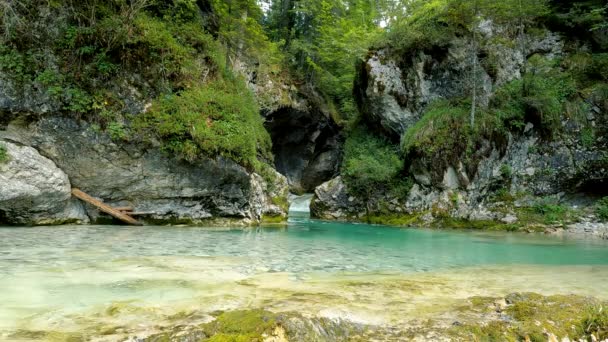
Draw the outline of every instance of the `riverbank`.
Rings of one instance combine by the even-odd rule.
[[[165,340],[172,341],[187,341],[193,339],[205,341],[232,341],[236,340],[251,341],[368,341],[372,340],[393,341],[481,341],[518,340],[551,341],[608,341],[608,314],[603,309],[608,303],[596,299],[571,295],[544,296],[533,293],[514,293],[499,298],[485,297],[471,297],[462,301],[460,306],[444,314],[440,318],[398,327],[368,325],[349,321],[345,319],[333,319],[313,317],[307,317],[297,313],[274,313],[263,310],[246,310],[222,312],[216,313],[210,322],[197,325],[184,325],[178,326],[142,339],[147,342]]]

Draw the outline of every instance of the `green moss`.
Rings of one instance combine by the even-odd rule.
[[[8,161],[9,157],[8,152],[6,148],[7,147],[0,143],[0,163],[3,163]]]
[[[368,223],[373,224],[410,227],[415,226],[421,222],[422,213],[414,214],[400,214],[395,213],[391,214],[373,214],[365,217],[365,219]]]
[[[202,341],[227,342],[238,342],[263,341],[263,334],[269,334],[277,325],[276,316],[269,311],[259,310],[243,310],[226,312],[221,314],[212,322],[202,325],[201,328],[209,338]]]
[[[287,222],[287,218],[283,216],[275,216],[263,215],[261,219],[261,223],[264,224],[280,224],[285,223]]]
[[[600,309],[604,304],[596,300],[577,296],[567,296],[559,295],[547,297],[532,293],[524,293],[522,294],[512,294],[506,297],[508,305],[502,312],[513,319],[506,321],[493,321],[483,324],[473,322],[449,329],[451,334],[456,337],[479,341],[521,341],[525,340],[536,341],[548,341],[547,332],[556,335],[559,340],[566,337],[575,340],[590,340],[592,334],[598,339],[605,338],[608,331],[608,315]],[[488,300],[472,301],[471,310],[485,311],[489,304]]]
[[[501,222],[490,220],[470,220],[446,217],[440,219],[433,223],[433,226],[437,228],[448,228],[452,229],[473,230],[507,231],[515,231],[519,230],[521,226],[518,224],[508,224]]]
[[[42,340],[52,342],[83,342],[88,340],[85,335],[80,333],[74,332],[50,331],[42,331],[22,330],[18,330],[7,337],[15,340]]]
[[[275,196],[271,198],[272,203],[277,206],[279,207],[286,212],[289,210],[289,201],[287,197],[283,196]]]

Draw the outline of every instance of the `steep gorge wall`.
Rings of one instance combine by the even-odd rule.
[[[550,198],[556,202],[567,202],[578,208],[589,206],[598,199],[608,195],[608,107],[602,93],[584,92],[580,88],[584,111],[575,116],[562,111],[557,135],[548,138],[543,122],[533,113],[526,114],[523,127],[498,134],[484,135],[480,133],[466,150],[456,145],[448,145],[434,152],[422,152],[445,137],[428,135],[422,145],[404,151],[404,176],[412,178],[413,186],[404,199],[387,195],[367,199],[350,191],[344,177],[339,177],[317,188],[311,209],[314,216],[329,219],[367,219],[368,215],[395,219],[399,224],[432,225],[451,220],[484,221],[488,227],[493,224],[515,225],[524,219],[520,209],[530,207],[541,198]],[[360,65],[354,91],[366,125],[395,142],[406,143],[403,139],[416,126],[431,131],[439,125],[440,118],[421,120],[430,108],[439,101],[462,98],[470,95],[471,65],[471,37],[461,37],[451,41],[447,46],[397,53],[389,47],[372,51]],[[506,28],[484,21],[476,28],[480,47],[476,57],[478,66],[478,104],[480,112],[491,106],[497,91],[511,82],[521,79],[532,58],[554,61],[567,59],[576,52],[564,50],[567,44],[571,50],[573,43],[559,33],[542,28],[524,36],[524,44],[510,44]],[[580,220],[606,234],[608,229],[597,222],[598,218],[590,211],[582,219],[570,221],[574,230],[580,226]],[[440,133],[458,136],[457,128]],[[512,41],[523,38],[515,36]]]
[[[188,3],[179,1],[155,2],[144,8],[133,7],[133,3],[25,3],[1,19],[10,33],[0,37],[0,152],[6,151],[6,160],[0,159],[0,223],[21,224],[96,223],[103,215],[70,199],[69,188],[76,187],[112,205],[133,206],[136,211],[151,213],[143,219],[151,223],[173,223],[232,222],[255,224],[272,215],[273,221],[286,219],[288,191],[306,192],[336,175],[340,160],[341,140],[340,129],[329,114],[325,100],[313,90],[297,84],[279,62],[272,44],[262,35],[243,37],[238,49],[225,49],[221,40],[231,16],[213,8],[214,3],[206,0]],[[258,23],[253,21],[241,30],[262,30]]]

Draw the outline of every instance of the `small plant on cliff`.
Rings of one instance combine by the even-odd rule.
[[[8,159],[8,153],[6,147],[2,144],[0,144],[0,163],[6,162]]]
[[[608,221],[608,197],[604,197],[604,198],[597,202],[596,213],[600,220],[604,221]]]

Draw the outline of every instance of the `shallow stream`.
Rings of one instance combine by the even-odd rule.
[[[94,337],[108,329],[128,335],[150,332],[192,312],[210,313],[216,310],[263,307],[275,311],[296,311],[311,315],[346,318],[352,321],[370,324],[405,324],[414,320],[445,316],[464,299],[474,295],[499,296],[518,291],[531,291],[546,294],[579,294],[608,299],[608,243],[600,241],[502,233],[424,230],[317,221],[308,219],[307,213],[293,212],[286,228],[233,229],[202,227],[152,227],[100,226],[24,227],[0,228],[0,340],[11,340],[18,336],[35,336],[34,331],[85,332]]]

